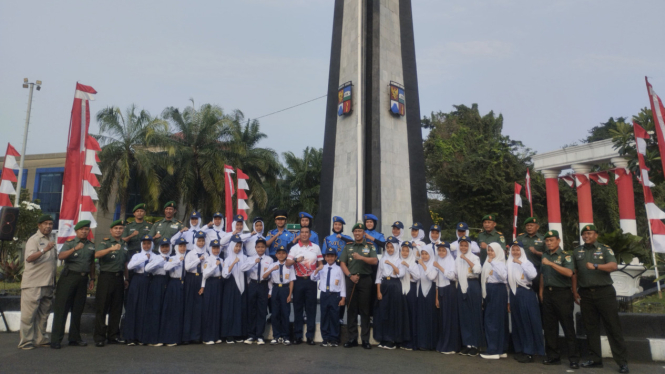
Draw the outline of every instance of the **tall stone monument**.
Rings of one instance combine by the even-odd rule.
[[[399,220],[410,226],[415,220],[428,226],[431,222],[428,208],[421,126],[411,0],[335,0],[329,77],[320,196],[320,208],[316,218],[315,229],[324,236],[330,232],[331,216],[342,216],[347,222],[347,233],[355,222],[362,221],[363,214],[372,213],[380,219],[378,230],[389,234],[392,223]]]

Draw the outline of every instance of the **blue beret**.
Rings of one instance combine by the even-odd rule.
[[[403,223],[399,221],[395,221],[397,222],[393,223],[391,227],[394,227],[399,229],[403,229],[404,227]]]
[[[285,247],[283,245],[279,245],[281,246],[277,247],[276,252],[284,251],[285,252],[287,251]]]
[[[169,245],[171,244],[169,239],[165,237],[161,238],[158,242],[160,246]],[[184,238],[180,238],[183,240],[184,240]],[[186,241],[185,242],[186,244]]]
[[[459,222],[456,226],[456,230],[459,231],[464,231],[468,230],[468,226],[467,223],[463,222]]]
[[[469,242],[467,243],[472,243],[471,237],[470,239],[469,237],[465,235],[461,237],[458,240],[459,242],[464,241]]]
[[[195,238],[206,238],[206,233],[203,231],[199,231],[195,234]]]
[[[417,222],[416,222],[409,228],[412,229],[423,230],[423,225],[421,223]]]
[[[237,243],[242,242],[242,237],[241,239],[240,235],[236,234],[231,237],[231,241]]]
[[[201,218],[201,214],[198,212],[193,211],[190,217],[190,218],[194,218],[199,219]]]
[[[346,223],[343,218],[342,218],[338,216],[334,216],[332,220],[334,224],[334,222],[341,222],[344,226]]]
[[[325,252],[324,255],[333,255],[337,256],[337,251],[332,247],[328,247]]]
[[[224,218],[224,215],[220,212],[216,212],[215,214],[214,212],[213,218]]]
[[[518,240],[514,240],[511,244],[511,246],[515,246],[516,245],[520,247],[524,247],[523,246],[522,242]]]
[[[399,239],[394,237],[395,236],[389,236],[386,240],[386,242],[395,243],[395,244],[399,243]]]
[[[365,214],[364,216],[364,220],[371,220],[378,221],[378,219],[375,215],[371,214]]]
[[[209,245],[211,247],[221,247],[219,240],[215,239],[216,240],[212,240]]]
[[[235,216],[234,217],[233,221],[236,222],[244,222],[244,217],[241,215],[239,214]]]
[[[144,235],[141,239],[141,241],[151,241],[153,240],[152,236],[148,235]]]
[[[401,246],[404,247],[413,248],[412,242],[408,241],[403,241],[405,242],[402,242]]]
[[[184,244],[188,244],[187,240],[185,238],[181,237],[182,238],[177,239],[175,244],[178,245]]]
[[[256,217],[253,219],[253,223],[258,222],[256,221],[260,221],[263,222],[263,218],[261,217]]]
[[[436,246],[437,248],[442,247],[448,248],[449,250],[450,246],[450,244],[451,243],[444,241],[440,243],[437,243]]]
[[[441,227],[437,224],[435,224],[430,227],[430,231],[441,231]]]
[[[314,218],[308,213],[306,212],[300,212],[299,214],[299,218],[307,218],[311,220]]]

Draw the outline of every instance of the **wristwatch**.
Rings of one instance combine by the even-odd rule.
[[[594,269],[597,270],[598,268],[598,264],[594,264]]]
[[[40,248],[39,251],[43,254],[44,253],[44,249],[42,248]]]

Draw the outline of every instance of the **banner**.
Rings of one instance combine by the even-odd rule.
[[[513,240],[516,240],[517,235],[518,217],[518,208],[523,206],[522,205],[522,200],[520,194],[522,187],[521,185],[516,182],[515,183],[514,206],[514,215],[513,236]]]
[[[8,143],[1,175],[0,180],[0,206],[6,206],[11,207],[12,205],[9,195],[16,195],[17,192],[12,183],[17,183],[17,187],[20,191],[21,186],[19,184],[16,176],[13,171],[21,169],[15,158],[20,157],[20,155],[12,145]]]
[[[235,173],[233,167],[226,165],[224,166],[225,172],[225,187],[226,227],[226,232],[233,232],[233,206],[232,197],[235,193],[234,186],[231,174]]]

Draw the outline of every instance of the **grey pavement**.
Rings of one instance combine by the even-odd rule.
[[[617,365],[610,359],[605,361],[605,368],[572,371],[565,365],[552,367],[543,365],[539,361],[529,364],[519,364],[510,356],[506,359],[486,361],[480,358],[418,351],[410,352],[399,350],[389,351],[375,347],[369,351],[359,347],[348,349],[342,347],[298,346],[261,346],[244,344],[194,345],[172,347],[122,346],[114,345],[101,348],[94,347],[91,336],[82,337],[91,345],[83,348],[63,346],[61,350],[42,348],[25,351],[16,348],[19,338],[17,333],[1,333],[0,338],[0,373],[214,373],[332,373],[364,372],[399,373],[504,373],[525,374],[574,372],[580,374],[617,373]],[[643,362],[628,365],[632,373],[665,374],[665,363]]]

